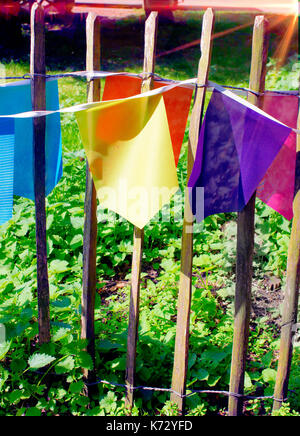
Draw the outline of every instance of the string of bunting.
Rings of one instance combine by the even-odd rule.
[[[106,77],[110,75],[115,75],[131,77],[138,77],[146,81],[149,77],[153,77],[157,81],[162,81],[172,83],[180,83],[180,81],[169,79],[164,78],[159,75],[155,73],[135,73],[123,72],[111,73],[100,71],[89,72],[87,71],[77,71],[75,72],[71,72],[56,74],[41,74],[35,73],[33,74],[29,73],[19,76],[8,76],[0,77],[0,82],[8,80],[31,80],[35,77],[43,77],[47,80],[53,79],[70,78],[85,78],[89,80],[93,80]],[[249,92],[257,96],[263,96],[267,92],[271,92],[275,94],[288,95],[299,95],[299,91],[274,90],[270,91],[266,91],[263,93],[257,92],[245,87],[232,86],[228,85],[219,85],[225,88],[230,89],[240,95],[244,95],[246,96]],[[210,85],[202,85],[196,84],[197,88],[206,87],[210,88]]]
[[[164,79],[157,75],[153,74],[154,77],[158,77],[158,79],[168,83],[167,85],[160,88],[149,91],[143,94],[143,98],[161,94],[169,91],[178,86],[194,88],[195,86],[200,87],[206,87],[210,90],[216,89],[223,94],[228,96],[234,99],[238,98],[235,93],[227,90],[222,86],[210,81],[206,84],[199,84],[197,78],[188,79],[183,81],[173,81],[168,79]],[[75,105],[71,107],[62,108],[54,111],[49,111],[45,110],[41,111],[32,111],[7,115],[1,115],[0,118],[30,118],[46,116],[59,113],[75,113],[96,107],[100,103],[84,103],[86,104]],[[66,73],[55,75],[49,75],[48,78],[55,79],[70,76],[79,77],[83,76],[90,80],[91,77],[96,79],[106,78],[116,76],[129,76],[142,78],[151,73],[138,74],[123,72],[110,72],[96,71],[92,72],[80,71],[82,72]],[[255,111],[283,125],[283,123],[268,115],[258,108],[245,101],[240,99],[239,101],[245,105],[252,108]],[[239,92],[244,91],[246,94],[252,91],[242,87]],[[300,130],[285,126],[290,128],[295,133],[300,134]],[[127,99],[130,100],[140,96],[132,96]],[[295,92],[290,92],[290,95],[295,95]],[[232,87],[232,91],[236,90]],[[22,76],[27,78],[27,75]]]

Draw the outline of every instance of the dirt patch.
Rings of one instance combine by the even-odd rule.
[[[281,320],[279,308],[283,300],[284,296],[283,290],[281,286],[281,282],[278,278],[265,276],[263,282],[258,285],[254,284],[254,291],[252,297],[252,318],[258,318],[267,317],[267,324],[271,324],[275,326],[279,331],[281,323]]]

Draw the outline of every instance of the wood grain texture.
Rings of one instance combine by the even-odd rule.
[[[139,314],[140,290],[140,282],[142,263],[144,235],[144,229],[140,229],[136,227],[134,229],[134,242],[133,247],[132,270],[129,316],[128,336],[127,347],[127,358],[125,379],[127,387],[125,403],[127,408],[131,410],[133,406],[134,397],[132,388],[134,387],[136,366],[136,351],[138,336]],[[154,73],[155,67],[155,59],[158,23],[158,16],[157,12],[151,12],[146,19],[145,28],[145,44],[143,73]],[[141,92],[146,92],[151,89],[153,82],[153,77],[151,74],[142,81]]]
[[[287,396],[293,348],[293,338],[297,330],[298,307],[299,295],[300,261],[300,155],[300,136],[297,134],[297,152],[295,182],[295,196],[293,206],[293,210],[294,214],[288,252],[287,271],[287,276],[285,294],[282,311],[282,322],[280,344],[279,356],[277,374],[274,393],[274,397],[273,410],[278,410]],[[299,111],[298,122],[298,130],[300,127],[300,113]]]
[[[83,281],[82,304],[81,331],[81,337],[88,340],[87,351],[95,362],[95,327],[94,329],[95,318],[94,314],[95,308],[96,284],[96,259],[97,237],[97,198],[94,183],[89,168],[88,162],[86,160],[86,182],[85,205],[84,237],[83,248]],[[87,42],[86,61],[87,71],[93,71],[100,70],[100,19],[93,13],[89,13],[86,22],[86,38]],[[87,86],[87,102],[95,102],[100,100],[100,90],[101,84],[100,80],[90,80]],[[94,372],[85,370],[84,374],[88,381],[92,381],[94,377]]]
[[[181,269],[178,300],[177,324],[172,385],[172,389],[181,395],[185,394],[188,358],[190,316],[192,267],[193,257],[193,222],[194,218],[191,210],[188,193],[186,191],[181,254]],[[189,134],[188,150],[187,173],[187,180],[189,180],[195,159],[197,149],[199,132],[202,118],[205,98],[206,88],[198,87],[196,94],[195,101],[192,113]],[[212,10],[208,8],[203,17],[201,44],[201,55],[198,72],[198,83],[203,84],[207,82],[209,73],[212,50],[212,39],[215,17]],[[184,413],[184,399],[172,392],[171,401],[175,402],[178,406],[180,413]]]
[[[46,166],[45,147],[46,121],[45,117],[33,118],[34,163],[34,181],[35,203],[36,227],[37,272],[38,313],[39,333],[39,342],[42,344],[50,341],[49,284],[48,277],[47,254],[46,220],[45,197],[45,170]],[[30,68],[31,74],[40,74],[45,75],[46,71],[45,66],[45,44],[44,21],[44,11],[42,6],[37,3],[32,5],[31,14],[31,41]],[[46,110],[46,90],[45,77],[39,76],[34,76],[31,85],[33,110]]]
[[[231,393],[242,395],[244,391],[244,385],[245,369],[248,345],[251,304],[251,294],[253,267],[254,233],[255,205],[256,194],[255,192],[242,212],[238,213],[237,230],[237,255],[236,278],[234,330],[233,345],[231,367],[230,390]],[[249,88],[254,91],[259,92],[264,92],[268,46],[268,24],[264,16],[257,16],[255,19],[253,33],[251,67]],[[229,398],[229,415],[233,416],[242,415],[243,399],[231,396]],[[262,100],[257,98],[254,94],[249,93],[248,101],[258,106],[262,105]]]

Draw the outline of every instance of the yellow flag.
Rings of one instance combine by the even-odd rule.
[[[83,143],[99,200],[102,207],[107,208],[121,215],[138,228],[143,228],[159,211],[165,204],[169,203],[172,196],[178,189],[178,182],[173,150],[164,101],[162,95],[143,96],[142,94],[133,98],[105,102],[101,102],[89,109],[76,113],[78,123]]]

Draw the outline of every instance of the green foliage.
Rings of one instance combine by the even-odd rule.
[[[160,414],[162,416],[179,416],[178,404],[177,406],[177,404],[167,400],[163,408],[161,409]]]
[[[126,415],[123,389],[99,384],[91,401],[86,398],[82,369],[94,369],[93,361],[86,351],[87,343],[80,338],[82,256],[85,178],[85,163],[78,128],[73,115],[62,115],[62,130],[64,153],[64,175],[58,186],[47,199],[47,236],[49,264],[52,342],[46,345],[38,346],[34,204],[28,200],[15,197],[13,218],[0,228],[0,322],[6,326],[6,341],[0,344],[0,415],[21,416],[81,416]],[[191,319],[190,352],[188,366],[188,393],[195,389],[228,389],[233,329],[233,312],[232,305],[235,275],[236,233],[236,214],[221,214],[206,219],[201,230],[195,234]],[[173,199],[170,209],[170,222],[154,220],[146,227],[141,293],[136,385],[169,387],[171,382],[176,326],[177,297],[180,266],[182,220],[176,218],[179,211],[182,215],[182,205],[176,206]],[[133,227],[126,222],[115,221],[115,216],[99,207],[98,212],[96,324],[96,369],[99,377],[116,384],[124,384],[129,302],[129,288]],[[291,224],[257,200],[256,209],[256,239],[254,263],[254,284],[262,288],[265,276],[271,274],[283,280],[286,268],[287,248]],[[278,334],[267,313],[265,318],[252,317],[245,391],[252,395],[258,390],[266,395],[273,395],[278,347]],[[247,86],[251,46],[240,42],[249,38],[249,30],[245,29],[239,33],[216,39],[210,79],[223,84]],[[173,79],[184,79],[196,75],[200,48],[196,47],[184,52],[159,59],[157,73]],[[176,416],[179,410],[170,402],[168,393],[142,390],[136,392],[132,416],[151,415]],[[109,31],[105,30],[104,69],[140,71],[143,50],[115,47],[108,53]],[[200,14],[188,18],[189,34],[185,23],[177,23],[176,32],[169,24],[160,27],[159,51],[199,38]],[[293,60],[277,74],[271,59],[267,79],[267,87],[293,89],[299,73],[299,65]],[[68,106],[86,101],[85,81],[65,79],[59,82],[62,106]],[[225,402],[216,403],[204,395],[192,395],[187,398],[188,415],[199,416],[217,413],[225,407]],[[292,365],[290,406],[284,406],[279,413],[291,416],[290,408],[299,410],[300,398],[299,352],[296,348]],[[181,188],[185,187],[188,128],[178,168]],[[23,74],[29,70],[26,62],[6,62],[8,74]],[[247,413],[254,415],[262,413],[259,402],[247,402]],[[57,58],[55,52],[55,69],[64,68],[68,57]],[[233,23],[218,21],[218,32],[232,27]],[[73,67],[82,69],[81,61],[72,57]],[[270,405],[266,404],[264,413],[271,414]],[[139,39],[141,29],[137,28],[134,38]],[[50,44],[50,68],[53,63]],[[127,22],[120,24],[125,32]],[[114,287],[120,279],[123,286]],[[60,53],[69,53],[62,47]]]
[[[283,403],[281,408],[278,410],[272,412],[272,416],[300,416],[300,413],[299,413],[295,411],[290,409],[290,405],[287,403]]]

